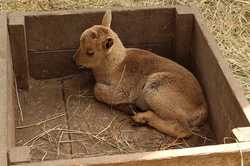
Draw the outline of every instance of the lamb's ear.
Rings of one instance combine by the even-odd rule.
[[[108,27],[110,27],[112,19],[112,17],[111,10],[107,10],[104,15],[102,21],[102,25]]]
[[[103,43],[103,48],[105,48],[107,50],[111,48],[113,46],[114,42],[113,38],[109,37],[105,39]]]

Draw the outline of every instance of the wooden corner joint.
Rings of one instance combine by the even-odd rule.
[[[184,15],[188,14],[188,15],[192,14],[193,15],[196,11],[197,13],[197,9],[192,7],[184,6],[176,6],[176,13],[179,15]]]
[[[250,127],[241,127],[237,128],[234,128],[232,131],[234,135],[238,141],[239,142],[250,142]]]
[[[8,153],[8,157],[9,163],[13,164],[14,163],[18,164],[19,163],[23,163],[32,161],[31,160],[31,154],[30,154],[31,152],[30,147],[26,146],[19,146],[21,147],[16,147],[9,149]]]
[[[27,43],[25,25],[25,17],[26,16],[18,14],[12,13],[8,15],[8,27],[10,40],[11,46],[11,50],[13,66],[14,71],[16,79],[17,79],[17,84],[18,88],[28,90],[29,86],[29,67],[27,47]]]
[[[9,26],[22,25],[24,26],[25,22],[24,20],[24,18],[25,20],[24,15],[14,14],[9,14],[8,17],[8,24]]]

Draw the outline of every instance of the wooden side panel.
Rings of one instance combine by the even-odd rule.
[[[16,90],[14,78],[13,69],[12,57],[10,40],[9,36],[8,31],[6,31],[7,41],[7,52],[6,57],[7,71],[6,76],[7,74],[7,103],[8,121],[8,148],[10,148],[14,147],[16,143],[15,138],[15,113],[17,104],[16,101]]]
[[[232,128],[238,127],[249,126],[249,116],[248,118],[245,110],[249,105],[244,96],[240,87],[235,83],[229,68],[224,62],[225,61],[222,56],[215,42],[206,29],[200,22],[200,18],[197,14],[196,19],[194,26],[194,29],[192,45],[192,55],[194,60],[194,64],[195,73],[197,77],[202,85],[206,95],[210,111],[209,113],[210,119],[211,124],[219,142],[223,142],[224,137],[232,136]]]
[[[196,147],[198,148],[190,148],[175,150],[171,150],[152,152],[137,153],[133,154],[123,155],[118,155],[98,157],[73,159],[69,160],[47,161],[43,162],[22,164],[15,166],[155,166],[204,166],[237,166],[241,165],[248,166],[250,165],[250,143],[236,143],[234,144],[223,145]]]
[[[0,124],[0,165],[3,166],[7,166],[7,149],[15,144],[14,122],[14,113],[12,109],[13,108],[12,97],[12,84],[10,81],[12,80],[11,73],[12,66],[11,65],[10,56],[10,51],[8,34],[7,25],[7,14],[1,12],[0,17],[0,44],[1,42],[0,49],[0,102],[0,119],[1,117]]]
[[[93,10],[92,12],[83,10],[77,13],[73,11],[69,13],[64,12],[51,14],[41,15],[26,16],[25,20],[27,27],[27,31],[28,47],[30,51],[36,50],[56,50],[61,49],[76,48],[79,44],[79,39],[81,34],[85,29],[90,27],[94,25],[100,24],[105,11],[106,10],[97,11]],[[122,41],[126,44],[157,43],[167,42],[173,37],[174,21],[174,9],[133,9],[129,10],[126,9],[122,10],[112,10],[112,24],[111,26],[114,31],[118,33]]]
[[[30,68],[31,68],[30,73],[33,78],[38,79],[45,79],[59,77],[66,76],[72,74],[77,74],[79,71],[74,63],[72,59],[75,50],[70,49],[68,50],[46,51],[34,52],[29,52]]]
[[[59,12],[52,14],[39,14],[27,16],[25,18],[26,29],[27,33],[28,51],[31,76],[37,79],[57,77],[74,73],[77,70],[72,67],[71,57],[73,56],[75,50],[79,45],[79,39],[82,32],[86,29],[96,24],[100,24],[105,10],[90,11],[86,10],[81,11],[69,12]],[[131,9],[113,10],[112,29],[119,35],[126,47],[137,47],[151,50],[163,56],[169,57],[173,57],[173,48],[175,16],[174,8],[164,9]]]
[[[38,79],[45,79],[59,77],[66,76],[71,74],[75,74],[79,73],[79,71],[76,66],[72,60],[72,57],[76,50],[77,49],[66,49],[66,50],[44,51],[32,51],[29,53],[30,69],[31,67],[30,73],[33,78]],[[152,51],[161,55],[163,55],[166,51],[171,49],[171,46],[167,44],[166,46],[157,44],[148,44],[144,45],[126,45],[129,47],[134,47],[146,49]]]
[[[191,59],[191,46],[193,27],[194,17],[190,10],[189,10],[182,8],[177,8],[176,18],[175,37],[175,60],[182,65],[189,69],[190,69],[191,66],[189,65],[192,63]]]
[[[7,77],[6,72],[7,74],[6,59],[6,55],[8,54],[7,49],[7,38],[6,34],[7,30],[7,18],[5,14],[1,14],[0,17],[0,43],[2,43],[0,47],[0,76],[1,74],[0,81],[0,107],[0,119],[1,117],[0,126],[0,164],[3,166],[7,166]]]
[[[26,37],[25,31],[24,20],[24,16],[22,16],[10,15],[9,18],[9,27],[8,25],[9,30],[11,46],[11,50],[13,61],[14,66],[13,66],[17,82],[18,88],[23,89],[28,89],[28,85],[29,73],[27,56]]]

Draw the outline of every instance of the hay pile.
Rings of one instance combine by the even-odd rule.
[[[250,0],[177,0],[0,0],[0,10],[15,11],[40,11],[53,10],[70,9],[89,8],[108,7],[112,6],[125,7],[152,6],[181,5],[186,5],[199,8],[200,11],[204,20],[207,24],[209,31],[213,33],[219,47],[230,66],[236,79],[240,81],[241,85],[244,89],[245,94],[249,102],[250,100]]]

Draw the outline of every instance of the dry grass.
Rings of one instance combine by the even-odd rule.
[[[38,0],[0,0],[0,10],[15,11],[38,11],[70,9],[89,8],[110,7],[114,6],[125,7],[150,6],[181,5],[186,5],[199,8],[203,18],[207,25],[209,30],[214,36],[220,49],[231,68],[236,79],[240,81],[241,85],[244,89],[245,95],[250,102],[250,0],[177,0],[108,0]]]

